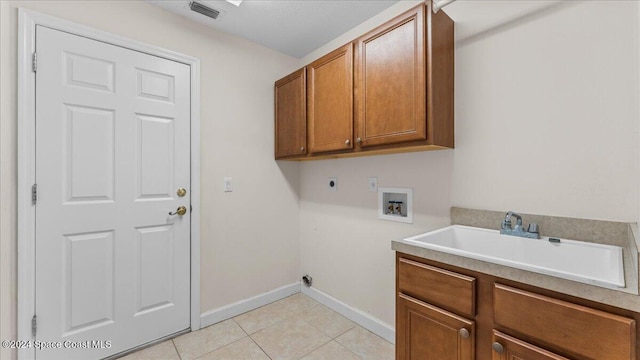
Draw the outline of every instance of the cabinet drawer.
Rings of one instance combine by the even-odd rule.
[[[635,321],[631,319],[540,295],[498,284],[494,284],[494,320],[496,324],[533,339],[532,341],[552,350],[560,350],[576,357],[589,359],[626,360],[635,359],[635,340],[636,336]]]
[[[492,340],[494,344],[498,343],[503,348],[500,352],[494,348],[492,356],[492,360],[526,359],[547,360],[569,360],[567,358],[550,352],[497,331],[493,329],[493,335]]]
[[[459,274],[403,258],[399,258],[398,263],[398,283],[399,291],[421,300],[458,314],[472,318],[475,316],[475,278]]]

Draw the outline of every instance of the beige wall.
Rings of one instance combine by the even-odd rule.
[[[460,1],[444,10],[456,21],[456,150],[301,163],[300,226],[302,272],[311,274],[318,289],[393,326],[394,322],[394,254],[390,249],[390,240],[448,225],[450,206],[608,220],[635,222],[638,218],[638,85],[638,2]],[[378,176],[380,186],[413,187],[416,215],[412,225],[377,220],[375,193],[368,192],[368,176]],[[300,61],[300,67],[408,8],[410,4],[402,3],[390,8],[376,19],[357,27]],[[338,176],[339,190],[333,193],[327,191],[326,180],[328,176]]]
[[[300,273],[311,273],[317,288],[388,323],[394,324],[394,266],[390,240],[448,225],[450,205],[619,221],[638,220],[638,117],[638,2],[600,2],[482,1],[457,1],[446,10],[456,22],[456,150],[295,163],[273,161],[272,88],[274,80],[343,44],[417,3],[403,1],[299,61],[244,41],[189,22],[148,4],[133,1],[101,2],[30,2],[0,1],[0,339],[14,338],[16,229],[15,206],[16,157],[15,60],[17,14],[15,8],[19,5],[202,59],[202,312],[296,281]],[[412,225],[377,220],[376,194],[367,191],[367,177],[377,175],[380,186],[413,187],[416,216]],[[222,176],[234,177],[234,193],[222,193]],[[339,192],[326,191],[326,177],[338,176]]]
[[[496,210],[518,210],[529,213],[607,220],[635,222],[638,217],[638,108],[639,104],[638,79],[638,1],[576,2],[552,3],[528,15],[520,16],[517,24],[493,24],[491,29],[478,34],[465,33],[456,50],[456,140],[458,145],[454,159],[453,205]],[[461,18],[465,16],[465,3],[461,2],[456,10]]]
[[[1,93],[0,104],[0,187],[2,199],[0,205],[0,318],[0,339],[15,339],[16,279],[16,199],[16,72],[17,7],[20,6],[157,46],[201,58],[201,190],[202,217],[201,260],[201,308],[202,312],[257,295],[297,281],[299,272],[298,212],[298,163],[277,164],[273,159],[273,81],[289,72],[296,66],[297,60],[236,37],[230,36],[188,21],[181,17],[140,1],[67,1],[19,2],[2,0],[0,4]],[[224,176],[232,176],[235,190],[231,193],[223,193]],[[8,358],[9,353],[2,349],[2,359]]]

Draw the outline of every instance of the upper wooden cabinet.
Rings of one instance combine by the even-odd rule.
[[[363,147],[377,146],[396,143],[409,143],[414,142],[452,148],[454,144],[453,122],[454,104],[453,80],[454,76],[454,23],[444,12],[432,13],[430,2],[417,7],[362,36],[356,42],[356,119],[356,137],[359,145]]]
[[[364,147],[417,140],[426,140],[426,102],[424,34],[424,20],[425,6],[420,6],[363,36],[357,40],[356,77],[358,92],[357,134],[360,145]]]
[[[425,2],[308,65],[306,69],[308,77],[306,119],[308,127],[309,152],[302,152],[300,131],[302,122],[298,119],[300,102],[297,96],[293,102],[288,93],[278,97],[278,84],[284,85],[293,75],[288,76],[276,83],[276,158],[305,159],[316,159],[449,148],[454,148],[454,22],[442,11],[433,14],[430,2]],[[299,91],[301,84],[297,83],[294,87]],[[284,128],[293,123],[294,129]],[[300,80],[304,83],[304,72]],[[295,113],[296,121],[290,116]],[[284,109],[291,106],[295,109]]]
[[[304,68],[289,75],[275,83],[275,159],[303,156],[306,155],[307,146],[306,141],[307,132],[306,119],[306,69]]]
[[[316,153],[349,149],[353,148],[353,44],[348,44],[308,65],[307,109],[309,150],[312,153]]]

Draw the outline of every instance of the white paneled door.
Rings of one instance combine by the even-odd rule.
[[[44,27],[36,26],[37,71],[36,76],[36,177],[38,197],[36,207],[36,288],[37,344],[53,347],[36,351],[36,359],[99,359],[188,328],[190,321],[190,67],[184,64]],[[182,205],[187,211],[182,215],[175,212]]]

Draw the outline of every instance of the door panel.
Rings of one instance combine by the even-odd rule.
[[[143,69],[136,69],[137,73],[137,87],[138,91],[137,95],[142,98],[146,98],[156,100],[165,101],[170,103],[174,103],[175,89],[175,78],[171,75],[159,73]]]
[[[307,152],[307,128],[306,113],[307,109],[306,96],[306,68],[303,68],[279,80],[275,84],[275,158],[278,159],[296,156],[304,156]]]
[[[94,58],[89,56],[71,53],[64,51],[66,65],[64,68],[66,76],[65,76],[67,84],[91,89],[107,91],[113,93],[114,87],[115,63],[101,59]]]
[[[63,133],[64,151],[62,167],[67,170],[65,179],[66,202],[79,202],[114,201],[114,183],[115,177],[114,164],[115,156],[114,149],[115,141],[114,130],[115,114],[113,110],[65,104],[65,117]],[[91,156],[86,155],[91,152]]]
[[[69,335],[85,331],[89,328],[107,325],[114,323],[114,231],[107,231],[85,234],[75,234],[65,236],[63,257],[61,261],[64,266],[64,277],[62,282],[64,311],[63,316],[65,335]]]
[[[309,148],[311,153],[319,153],[323,152],[349,149],[353,148],[353,44],[350,43],[338,49],[315,61],[308,66],[309,77],[307,94],[308,94]]]
[[[172,199],[176,188],[172,181],[174,178],[174,155],[175,149],[173,140],[175,136],[173,119],[146,115],[136,114],[138,123],[136,140],[137,142],[136,151],[138,192],[136,201],[143,201],[149,199]]]
[[[137,275],[138,303],[136,316],[146,312],[155,311],[167,306],[171,306],[174,300],[172,292],[173,288],[173,282],[172,271],[174,261],[172,251],[174,240],[174,236],[173,227],[169,225],[156,226],[143,228],[138,228],[138,244],[137,253],[139,257],[137,262],[138,268]]]
[[[412,10],[368,33],[357,40],[356,63],[357,93],[357,137],[361,139],[360,146],[364,147],[391,144],[400,142],[424,140],[427,138],[426,129],[426,90],[424,40],[424,7],[417,7]]]
[[[190,323],[190,216],[168,215],[179,206],[190,207],[190,68],[186,65],[59,31],[36,26],[38,69],[36,76],[36,179],[39,195],[36,211],[36,314],[38,318],[37,341],[86,342],[88,349],[53,349],[36,351],[36,359],[96,359],[105,357],[188,328]],[[181,198],[176,195],[177,188],[187,188],[187,195]]]
[[[397,359],[408,360],[412,359],[419,360],[470,360],[474,359],[475,339],[475,323],[471,320],[466,319],[400,293],[397,298],[397,337],[399,341],[396,345]],[[461,335],[461,329],[466,329],[466,336]]]

